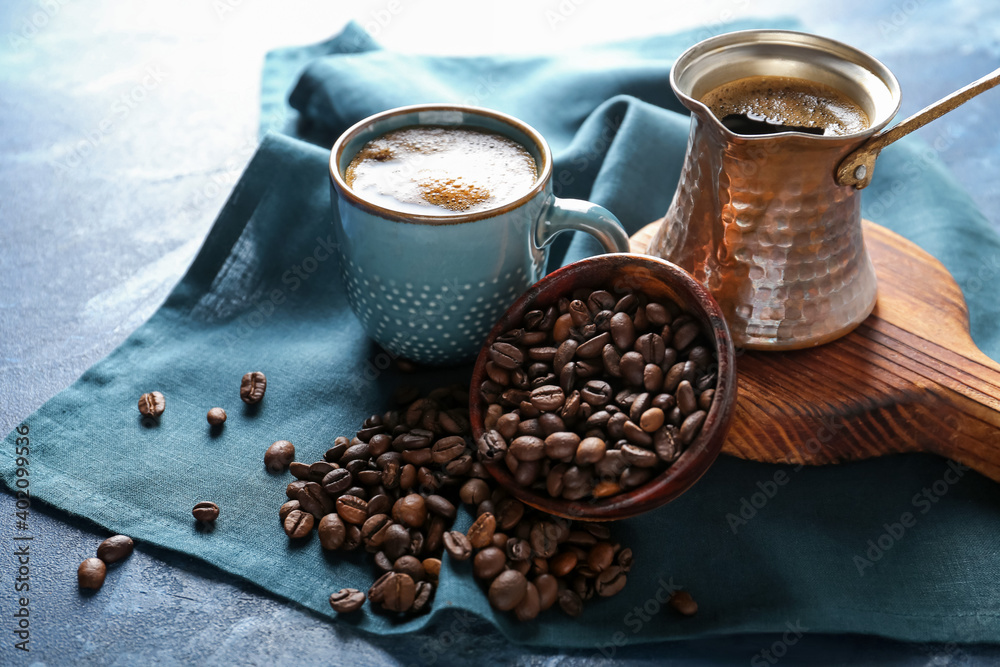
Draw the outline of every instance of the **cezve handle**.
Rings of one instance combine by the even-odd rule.
[[[956,108],[974,97],[1000,84],[1000,68],[923,109],[890,129],[882,131],[873,136],[845,158],[838,167],[836,178],[840,185],[853,186],[857,189],[862,189],[870,183],[876,159],[883,148],[933,120]]]

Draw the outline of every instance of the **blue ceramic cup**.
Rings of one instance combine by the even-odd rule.
[[[397,108],[371,116],[348,129],[332,147],[330,170],[340,264],[349,302],[368,335],[391,354],[421,363],[440,365],[474,359],[493,324],[520,295],[543,276],[548,246],[560,232],[580,229],[595,236],[607,252],[629,252],[629,239],[615,216],[602,207],[587,202],[555,198],[552,192],[552,157],[548,145],[537,131],[513,117],[491,110],[459,105],[430,104]],[[365,200],[348,186],[343,175],[352,159],[369,140],[399,128],[418,125],[461,126],[496,132],[521,144],[535,158],[538,176],[531,188],[515,200],[491,209],[469,213],[426,215],[396,212]]]

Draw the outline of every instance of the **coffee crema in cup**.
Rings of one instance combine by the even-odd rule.
[[[391,131],[367,142],[351,161],[344,174],[347,185],[362,198],[381,207],[407,214],[448,216],[488,210],[516,200],[531,189],[537,178],[537,163],[525,147],[506,136],[478,128],[417,125]]]
[[[775,76],[751,76],[728,82],[710,91],[700,99],[728,129],[739,134],[767,134],[792,131],[831,136],[847,135],[862,132],[870,126],[870,120],[862,108],[845,94],[826,84],[799,78]]]

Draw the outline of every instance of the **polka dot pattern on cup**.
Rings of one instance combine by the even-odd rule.
[[[522,268],[503,272],[495,278],[465,283],[445,280],[438,282],[415,282],[387,279],[345,258],[340,265],[349,300],[367,332],[389,352],[420,363],[437,364],[475,355],[496,321],[530,284]]]

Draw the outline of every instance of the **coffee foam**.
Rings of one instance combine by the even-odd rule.
[[[870,121],[861,107],[844,94],[828,85],[799,78],[771,76],[755,76],[739,79],[722,85],[705,94],[701,100],[720,119],[733,114],[746,115],[752,118],[764,118],[770,123],[778,125],[824,128],[824,135],[845,135],[863,131],[870,126]]]
[[[515,200],[531,189],[537,177],[536,161],[521,144],[497,133],[465,127],[413,126],[389,132],[367,143],[352,160],[345,173],[345,181],[358,195],[373,203],[396,211],[426,215],[441,215],[470,213],[490,209]]]

